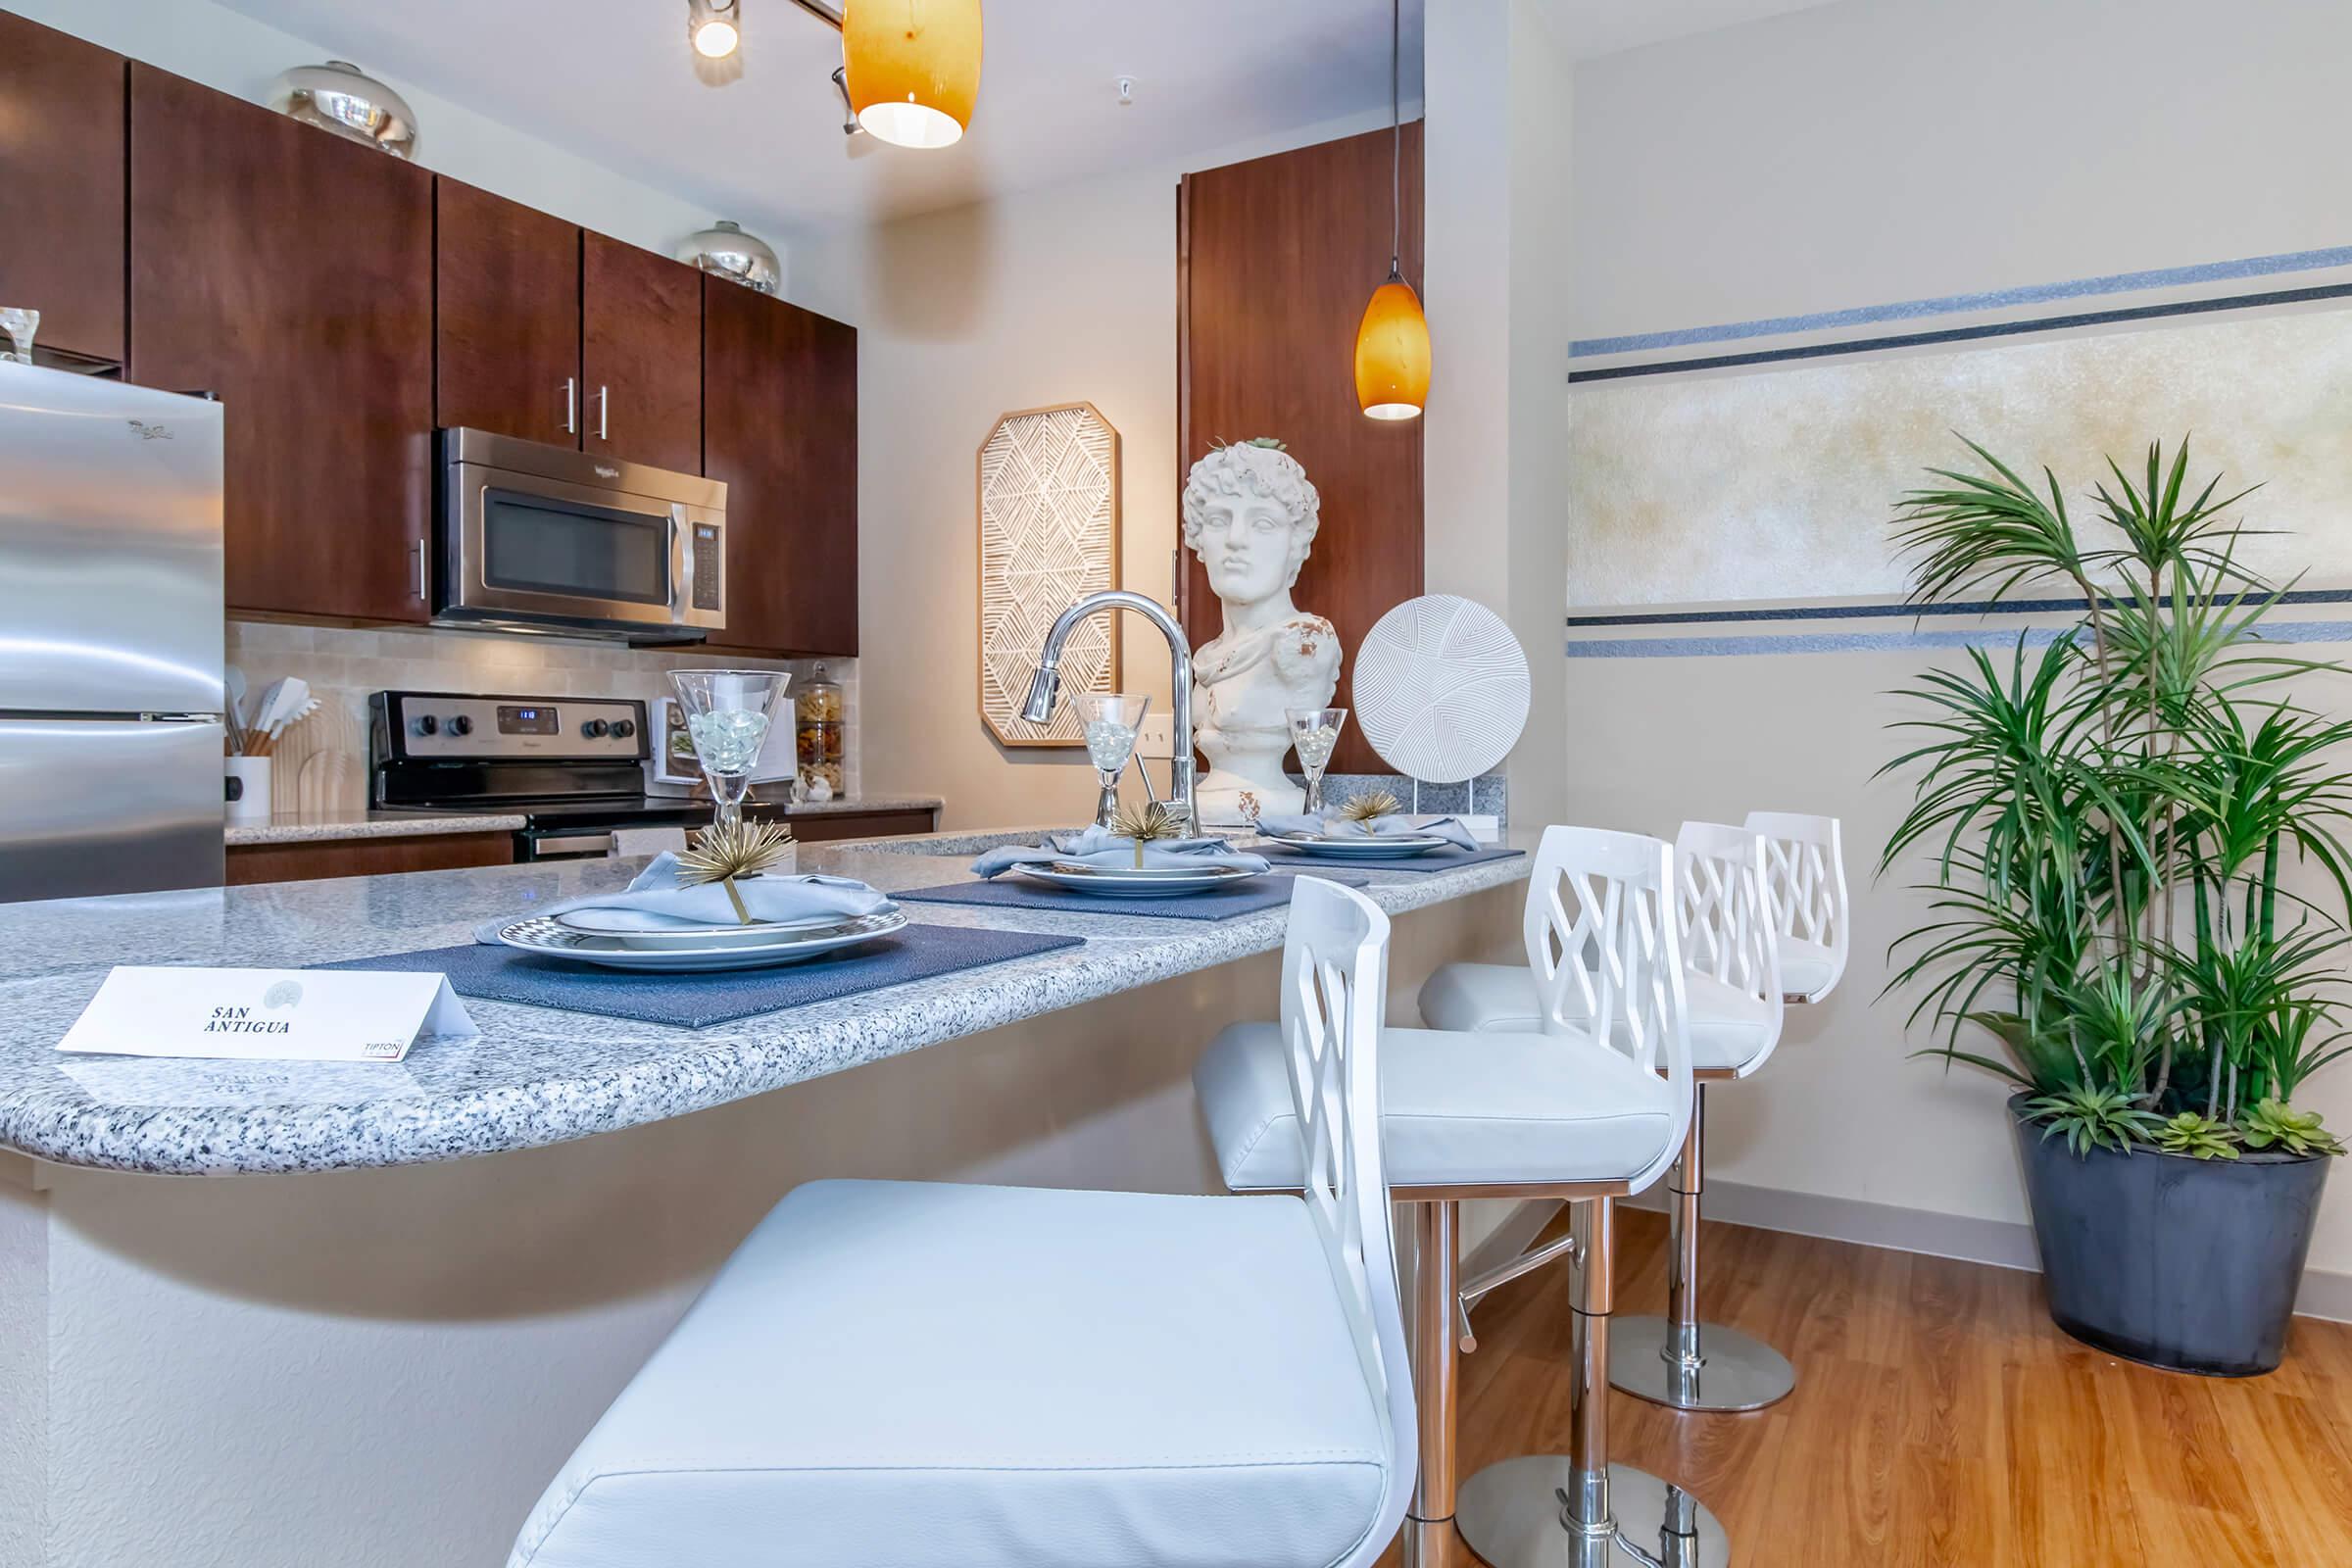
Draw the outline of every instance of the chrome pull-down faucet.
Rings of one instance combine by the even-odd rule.
[[[1113,590],[1093,594],[1063,611],[1051,628],[1031,682],[1021,715],[1033,724],[1050,720],[1059,688],[1058,664],[1068,637],[1078,622],[1097,612],[1130,610],[1152,621],[1167,640],[1171,654],[1173,752],[1170,767],[1169,808],[1193,829],[1199,828],[1194,809],[1195,766],[1192,718],[1193,671],[1192,654],[1184,630],[1167,609],[1151,598],[1131,591]],[[1145,764],[1138,759],[1139,773]]]

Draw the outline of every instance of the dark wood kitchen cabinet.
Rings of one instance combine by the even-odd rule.
[[[477,428],[529,440],[577,447],[588,401],[581,382],[580,228],[557,218],[444,176],[436,180],[436,420],[442,426]]]
[[[432,177],[425,170],[136,62],[129,72],[129,380],[158,388],[212,391],[226,404],[226,602],[232,611],[320,618],[422,621],[429,612],[418,571],[430,514],[430,434],[433,422]]]
[[[762,654],[854,656],[858,650],[857,334],[853,327],[715,276],[704,278],[704,472],[727,484],[727,627],[710,645]]]
[[[127,63],[123,57],[0,10],[0,304],[40,310],[36,345],[117,363],[124,357],[125,132],[123,116]]]
[[[702,471],[703,274],[695,268],[589,230],[582,235],[580,307],[584,450],[690,474]]]

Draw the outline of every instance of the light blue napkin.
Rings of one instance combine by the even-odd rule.
[[[1390,814],[1366,822],[1328,815],[1320,817],[1308,814],[1260,816],[1258,823],[1260,830],[1270,835],[1318,836],[1345,838],[1404,836],[1438,836],[1460,848],[1474,851],[1482,846],[1460,819],[1449,816],[1423,820],[1402,812]]]
[[[642,931],[738,924],[740,919],[724,888],[715,882],[690,885],[679,881],[677,856],[667,853],[657,856],[625,889],[583,896],[550,905],[536,913],[544,917],[576,910],[598,910],[598,927],[612,931]],[[833,916],[848,918],[876,912],[889,902],[886,896],[860,881],[829,876],[769,873],[735,881],[736,889],[755,921],[795,922]],[[475,930],[478,942],[497,944],[497,931],[521,916],[510,915],[484,923]]]
[[[972,862],[972,871],[987,880],[1018,865],[1070,861],[1106,868],[1135,866],[1135,841],[1098,825],[1075,834],[1053,835],[1044,847],[1004,846],[986,852]],[[1270,862],[1262,856],[1235,849],[1230,840],[1215,837],[1153,841],[1145,847],[1144,867],[1165,869],[1228,867],[1261,873],[1270,870]]]

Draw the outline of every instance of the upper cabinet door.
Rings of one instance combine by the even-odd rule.
[[[857,338],[855,328],[714,276],[704,279],[704,381],[705,473],[728,485],[727,628],[711,645],[777,655],[855,655],[858,647],[858,578]]]
[[[430,515],[433,324],[432,175],[409,163],[137,63],[129,76],[130,304],[128,378],[155,388],[215,391],[226,405],[226,595],[230,609],[318,617],[422,621],[429,612],[417,571]]]
[[[437,422],[577,448],[587,419],[586,394],[580,379],[580,228],[558,219],[443,176],[437,180]]]
[[[0,304],[41,311],[36,344],[117,363],[124,358],[125,135],[123,114],[127,63],[122,57],[0,10]]]
[[[702,274],[691,267],[591,231],[583,234],[581,311],[584,449],[658,467],[692,473],[702,469]]]

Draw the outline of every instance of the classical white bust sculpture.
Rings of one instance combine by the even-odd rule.
[[[1296,608],[1289,592],[1308,555],[1319,521],[1319,496],[1300,465],[1270,440],[1214,449],[1192,466],[1181,500],[1183,542],[1199,557],[1223,609],[1222,632],[1195,653],[1194,714],[1197,746],[1210,765],[1195,789],[1199,821],[1207,826],[1247,825],[1263,812],[1296,812],[1303,808],[1303,792],[1286,778],[1282,760],[1292,742],[1285,710],[1326,708],[1334,693],[1342,655],[1332,623]]]

